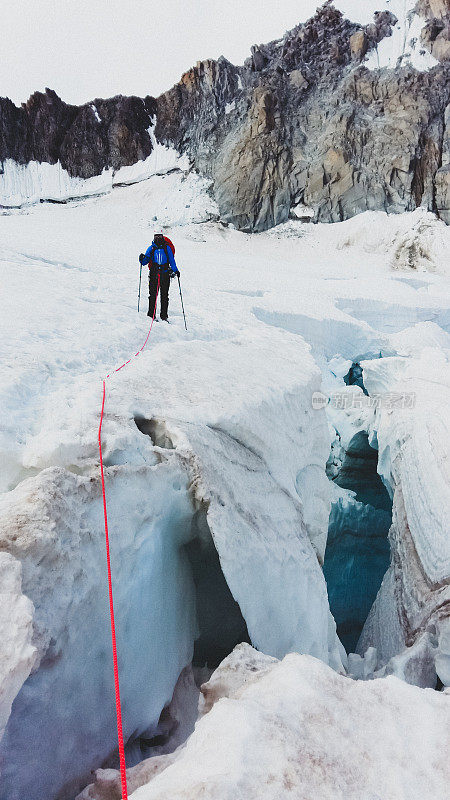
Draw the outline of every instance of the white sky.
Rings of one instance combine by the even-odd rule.
[[[16,103],[24,102],[33,91],[53,87],[66,102],[82,103],[97,97],[108,97],[118,93],[156,96],[176,83],[183,72],[201,59],[223,55],[238,65],[249,55],[251,45],[280,37],[288,30],[314,13],[321,0],[192,0],[15,0],[0,0],[2,5],[1,18],[0,96],[8,96]],[[359,11],[364,8],[364,18],[369,21],[372,9],[385,7],[389,0],[338,0],[337,5]]]

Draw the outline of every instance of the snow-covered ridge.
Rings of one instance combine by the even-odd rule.
[[[336,235],[336,247],[345,251],[349,248],[361,249],[365,252],[376,252],[389,258],[389,266],[394,270],[411,270],[420,272],[440,272],[449,275],[446,255],[448,246],[448,233],[445,225],[432,213],[420,208],[409,214],[387,216],[373,211],[353,218],[338,228]]]

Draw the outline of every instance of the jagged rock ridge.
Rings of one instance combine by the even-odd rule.
[[[10,158],[20,164],[36,161],[54,164],[58,162],[74,177],[87,178],[100,174],[103,169],[110,167],[114,169],[131,165],[151,154],[152,146],[148,130],[152,117],[156,112],[156,101],[150,97],[142,98],[118,96],[107,100],[97,99],[80,107],[66,104],[51,89],[46,89],[45,93],[37,92],[30,97],[27,103],[18,108],[7,98],[0,98],[0,163]]]
[[[341,221],[367,209],[382,209],[393,213],[424,206],[450,223],[450,0],[419,0],[416,9],[423,18],[422,42],[441,63],[424,73],[404,64],[395,69],[369,70],[364,64],[365,55],[390,33],[397,20],[390,11],[376,12],[373,22],[363,27],[347,20],[328,0],[310,20],[289,32],[281,39],[252,48],[252,54],[241,68],[224,59],[202,61],[183,75],[179,83],[156,100],[118,97],[77,108],[63,103],[52,92],[33,96],[25,107],[18,109],[7,100],[0,101],[0,161],[11,157],[24,164],[29,159],[59,161],[73,176],[90,177],[108,165],[117,168],[148,156],[152,148],[148,132],[151,116],[157,111],[156,139],[188,154],[195,168],[213,179],[214,191],[222,219],[244,230],[263,230],[288,219],[292,207],[302,203],[313,208],[315,221]]]

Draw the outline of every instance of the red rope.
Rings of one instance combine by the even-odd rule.
[[[156,313],[157,302],[160,286],[160,275],[158,275],[158,281],[156,298],[154,311],[150,327],[146,338],[142,346],[134,355],[135,358],[143,351],[148,341],[151,332],[155,317]],[[113,372],[115,373],[119,371],[124,367],[130,363],[132,359],[130,359],[122,364],[117,368]],[[110,373],[105,377],[110,378]]]
[[[99,429],[98,436],[100,459],[101,477],[103,502],[105,533],[108,579],[109,599],[112,645],[115,693],[117,726],[121,782],[122,788],[122,796],[123,800],[127,800],[128,796],[127,787],[126,769],[124,749],[122,723],[120,694],[118,670],[115,624],[110,557],[107,511],[103,460],[102,456],[101,435],[106,392],[105,383],[103,379],[103,395]]]
[[[118,741],[122,794],[122,800],[128,800],[126,768],[123,737],[121,706],[119,680],[114,610],[109,538],[104,470],[102,451],[101,436],[106,394],[106,387],[105,380],[103,380],[103,391],[98,436],[103,505],[108,579],[109,603],[111,630],[115,695]],[[159,276],[154,311],[149,331],[143,345],[135,355],[139,355],[147,344],[155,318],[160,284]],[[113,372],[117,372],[132,361],[130,359]]]

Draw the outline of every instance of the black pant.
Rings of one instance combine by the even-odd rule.
[[[166,319],[168,315],[169,292],[170,278],[169,274],[164,271],[159,271],[158,267],[152,266],[149,271],[149,308],[148,315],[153,317],[154,312],[156,316],[156,309],[158,282],[158,278],[160,278],[160,286],[159,290],[160,296],[160,315],[162,319]]]

